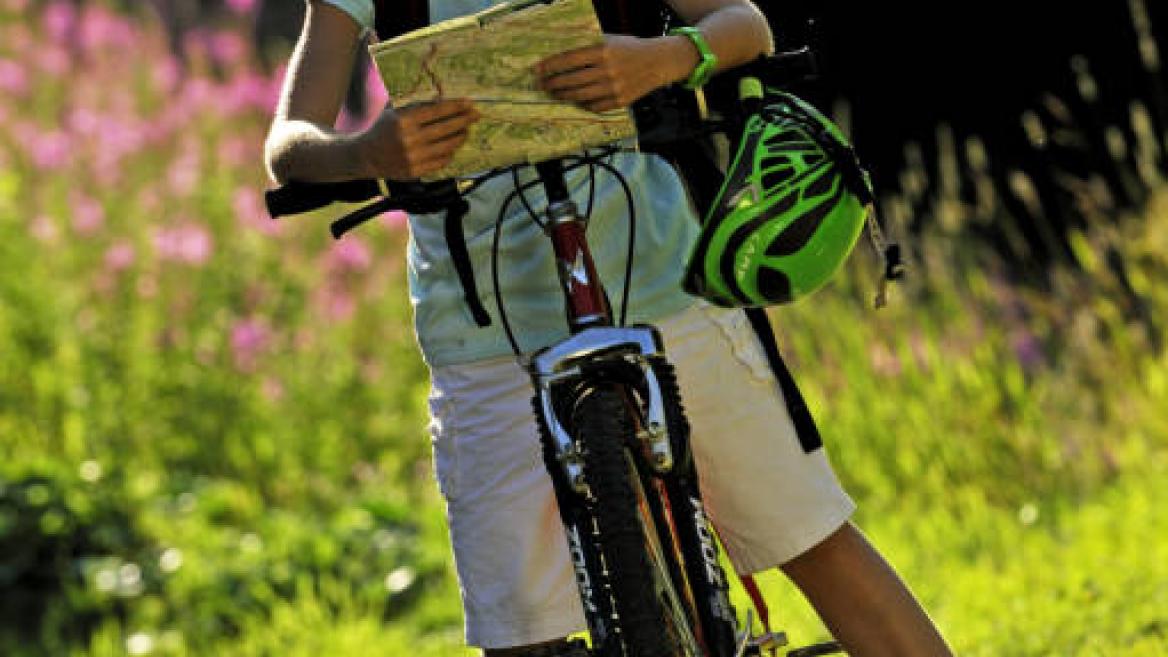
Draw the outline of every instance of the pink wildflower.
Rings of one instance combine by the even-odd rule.
[[[66,124],[72,132],[86,135],[97,134],[102,128],[103,124],[102,117],[92,109],[83,107],[78,107],[69,112],[66,118]]]
[[[33,63],[39,71],[53,77],[64,77],[69,71],[71,60],[69,55],[62,45],[50,43],[38,43],[36,48],[33,52]]]
[[[211,60],[210,47],[211,31],[209,27],[203,26],[196,26],[186,30],[183,39],[183,48],[189,61],[195,63],[195,70],[200,70]]]
[[[220,63],[231,64],[244,60],[248,54],[248,45],[239,33],[226,30],[222,30],[208,35],[208,46],[212,58]]]
[[[59,233],[56,223],[53,218],[47,215],[38,215],[32,222],[30,226],[30,233],[36,240],[47,244],[54,243]]]
[[[78,194],[72,195],[71,202],[72,226],[79,235],[90,236],[97,232],[105,224],[105,211],[100,202],[84,194]]]
[[[258,140],[235,135],[231,135],[224,138],[219,144],[218,157],[220,164],[230,167],[236,167],[260,161],[260,156],[258,144]]]
[[[157,189],[153,185],[140,190],[137,201],[140,209],[146,214],[151,215],[155,215],[160,213],[162,209],[162,199]]]
[[[69,38],[77,22],[77,13],[73,3],[62,0],[54,0],[43,10],[42,21],[43,28],[51,40],[63,42]]]
[[[237,13],[246,14],[253,12],[256,8],[257,2],[256,0],[226,0],[225,4],[226,4],[228,8]]]
[[[117,154],[118,158],[138,152],[145,146],[146,136],[140,121],[135,116],[124,114],[118,118],[108,117],[102,122],[102,126],[98,135],[100,142],[100,148]]]
[[[327,317],[332,320],[337,321],[343,321],[349,319],[355,311],[356,307],[356,303],[353,297],[342,289],[335,288],[330,290],[325,291],[322,300]]]
[[[259,320],[250,318],[236,322],[231,331],[231,346],[234,362],[239,370],[247,372],[254,371],[256,362],[261,354],[267,349],[271,339],[271,333],[267,325]]]
[[[180,196],[188,196],[194,191],[199,182],[200,177],[201,161],[198,151],[194,149],[190,149],[175,160],[168,171],[168,180],[171,191]]]
[[[46,134],[32,134],[30,140],[26,145],[30,150],[30,155],[35,166],[43,171],[58,171],[65,168],[69,164],[71,157],[72,145],[68,135],[58,130],[55,130]]]
[[[387,227],[393,229],[400,229],[405,227],[408,222],[408,215],[404,212],[396,210],[382,214],[381,220],[382,224]]]
[[[135,260],[136,253],[133,245],[125,240],[121,240],[109,247],[105,253],[104,260],[107,270],[112,273],[119,273],[128,269],[132,266]]]
[[[328,270],[335,273],[355,272],[367,270],[372,262],[372,256],[368,247],[360,240],[352,236],[347,237],[334,243],[329,252],[329,259],[326,266]]]
[[[261,202],[258,191],[250,187],[245,186],[237,189],[233,198],[233,208],[237,218],[243,225],[268,235],[278,234],[280,230],[280,224],[270,218]]]
[[[1028,373],[1032,373],[1045,363],[1045,358],[1041,342],[1033,332],[1024,326],[1020,326],[1013,329],[1010,333],[1010,345],[1021,367]]]
[[[168,92],[173,92],[178,86],[181,79],[182,72],[179,64],[176,59],[169,57],[157,58],[153,65],[151,73],[154,84],[162,90]]]
[[[188,78],[181,91],[181,102],[193,108],[201,108],[215,105],[224,99],[221,93],[210,80],[203,78]]]
[[[278,100],[280,88],[277,78],[269,78],[254,72],[248,72],[236,76],[229,84],[229,95],[232,100],[232,110],[237,111],[248,109],[258,110],[266,114],[274,110]]]
[[[144,136],[148,144],[158,146],[169,143],[177,129],[187,121],[189,112],[185,106],[180,104],[172,104],[151,121],[143,126]]]
[[[0,59],[0,91],[7,95],[18,97],[23,97],[27,92],[29,88],[29,83],[27,71],[19,63],[4,59]]]
[[[86,5],[81,21],[79,39],[84,49],[91,51],[108,46],[119,47],[134,43],[138,40],[137,30],[130,21],[100,5]]]
[[[188,222],[177,227],[157,230],[154,235],[153,241],[156,252],[161,259],[196,266],[205,264],[211,256],[213,248],[212,236],[200,225]]]

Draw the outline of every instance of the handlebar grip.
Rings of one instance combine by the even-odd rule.
[[[759,78],[765,86],[783,87],[799,82],[816,78],[820,72],[818,57],[812,49],[806,46],[796,50],[780,52],[769,55],[763,55],[748,63],[730,70],[734,77],[745,75]]]
[[[757,62],[760,66],[759,76],[765,84],[780,86],[794,82],[818,77],[820,73],[819,61],[815,51],[808,47],[804,47],[797,50],[779,53],[768,57],[760,58]]]
[[[268,212],[272,218],[303,213],[322,208],[334,202],[346,202],[355,203],[365,201],[381,195],[381,190],[376,180],[366,179],[331,183],[312,183],[293,181],[279,188],[267,191],[264,196]]]

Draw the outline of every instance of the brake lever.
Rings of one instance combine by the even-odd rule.
[[[447,209],[493,174],[489,174],[481,179],[450,179],[432,182],[410,181],[385,181],[382,198],[343,216],[330,224],[330,233],[336,239],[376,216],[392,210],[400,210],[413,214],[426,214],[442,211]]]

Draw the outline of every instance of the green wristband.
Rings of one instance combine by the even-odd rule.
[[[696,89],[705,85],[713,75],[717,66],[718,58],[712,51],[698,28],[688,26],[675,28],[670,30],[668,35],[680,35],[689,38],[699,52],[700,60],[684,84],[685,88]]]

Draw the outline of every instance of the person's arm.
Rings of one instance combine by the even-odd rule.
[[[543,88],[556,98],[577,103],[590,110],[599,112],[627,106],[653,90],[688,78],[700,60],[699,52],[688,37],[678,35],[644,39],[619,35],[607,35],[604,44],[570,51],[543,60],[536,68]],[[718,60],[718,71],[749,62],[762,54],[773,52],[773,41],[766,19],[750,0],[666,0],[686,22],[698,28]]]
[[[386,108],[371,127],[361,133],[343,134],[332,129],[348,86],[357,48],[363,46],[360,27],[348,14],[326,3],[308,2],[305,26],[290,61],[287,76],[265,146],[265,157],[272,180],[282,184],[289,181],[326,182],[376,177],[395,179],[412,179],[445,166],[466,138],[466,129],[479,116],[468,99],[451,99],[395,110]]]
[[[751,0],[666,0],[687,23],[698,28],[711,49],[718,57],[717,71],[751,62],[762,54],[771,54],[774,50],[773,37],[765,17]],[[692,42],[685,36],[667,36],[662,37],[677,56],[676,69],[670,83],[686,79],[699,61],[699,56]]]

